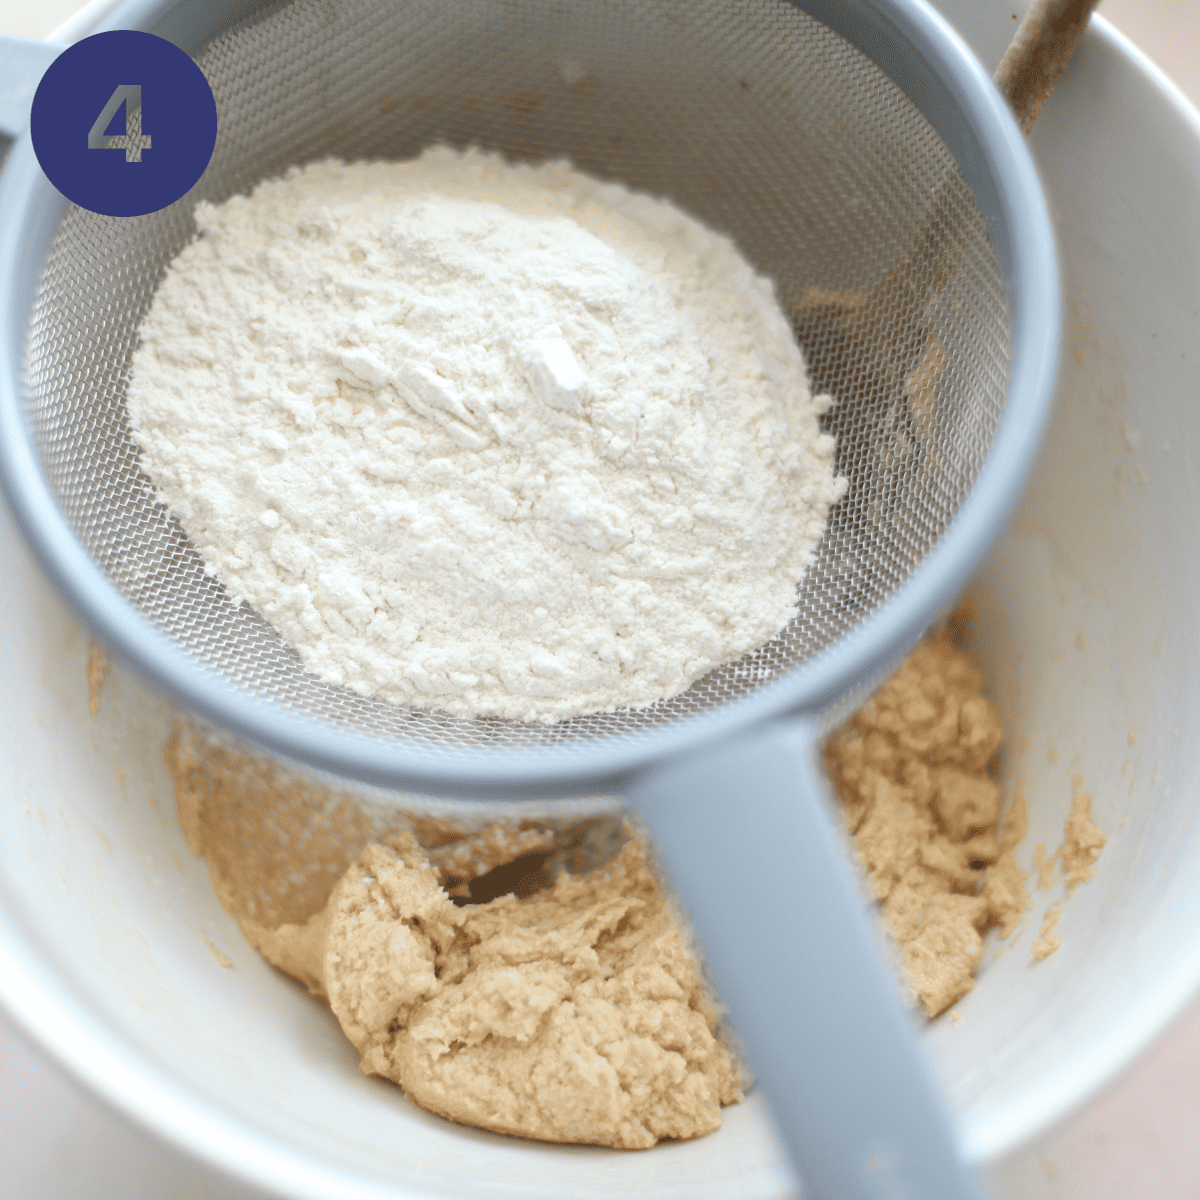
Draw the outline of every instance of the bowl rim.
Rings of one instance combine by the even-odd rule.
[[[964,1131],[964,1150],[971,1161],[995,1163],[1021,1147],[1049,1134],[1128,1070],[1200,996],[1200,939],[1194,939],[1190,950],[1183,947],[1155,981],[1154,987],[1143,990],[1139,1006],[1124,1013],[1109,1027],[1102,1051],[1062,1062],[1041,1081],[1036,1099],[1023,1105],[1009,1104],[992,1118],[970,1125]],[[1085,38],[1091,45],[1140,78],[1160,108],[1156,117],[1172,116],[1192,139],[1196,158],[1200,161],[1200,110],[1147,54],[1099,13],[1093,13]]]

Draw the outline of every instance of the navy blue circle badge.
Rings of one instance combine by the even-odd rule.
[[[53,185],[78,206],[108,216],[134,216],[154,212],[178,200],[200,179],[212,155],[217,131],[216,106],[209,83],[191,58],[171,43],[147,32],[113,31],[90,36],[65,50],[44,73],[32,102],[30,133],[38,162]]]

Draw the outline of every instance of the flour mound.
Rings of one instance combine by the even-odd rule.
[[[669,204],[583,175],[563,163],[517,167],[486,153],[434,148],[412,162],[311,164],[196,214],[200,235],[172,264],[143,323],[128,393],[128,412],[146,473],[228,593],[258,610],[321,679],[390,701],[462,715],[548,721],[666,698],[775,635],[795,612],[795,589],[845,483],[833,474],[834,443],[817,425],[830,400],[810,395],[802,358],[768,281],[755,273],[730,242]]]

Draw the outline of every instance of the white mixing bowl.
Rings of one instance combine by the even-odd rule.
[[[1008,784],[1023,783],[1032,825],[1021,855],[1059,843],[1075,773],[1093,795],[1093,816],[1110,837],[1094,880],[1064,901],[1061,950],[1039,964],[1027,952],[1055,891],[1039,892],[1023,931],[992,949],[959,1018],[931,1024],[925,1041],[953,1095],[969,1156],[986,1165],[1046,1128],[1126,1065],[1200,988],[1200,829],[1196,801],[1200,756],[1200,693],[1193,598],[1200,589],[1196,456],[1200,443],[1195,362],[1200,348],[1200,121],[1163,78],[1103,23],[1093,30],[1038,126],[1033,140],[1058,219],[1068,304],[1060,410],[1033,488],[1018,520],[982,575],[974,645],[1012,738],[1003,765]],[[87,711],[87,636],[38,574],[5,514],[0,514],[0,616],[5,633],[0,728],[0,1001],[39,1044],[135,1120],[247,1182],[286,1197],[611,1197],[781,1200],[795,1191],[759,1097],[727,1111],[720,1133],[641,1154],[533,1144],[458,1127],[415,1109],[397,1089],[360,1075],[356,1055],[323,1006],[261,963],[215,900],[203,865],[190,857],[175,819],[170,780],[160,755],[168,718],[160,702],[117,665],[94,720]],[[971,4],[941,5],[970,34]]]

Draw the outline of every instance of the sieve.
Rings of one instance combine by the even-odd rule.
[[[817,1197],[972,1196],[948,1119],[893,986],[831,815],[814,751],[822,729],[891,668],[968,578],[1017,501],[1049,410],[1058,348],[1058,286],[1052,234],[1033,164],[1004,102],[954,32],[920,0],[293,0],[289,4],[128,0],[100,28],[148,28],[193,53],[213,86],[221,125],[210,169],[184,200],[148,217],[110,219],[69,206],[41,175],[27,137],[17,137],[0,181],[0,476],[19,523],[46,570],[91,625],[147,676],[206,717],[288,758],[375,785],[481,798],[622,791],[651,828],[806,1185]],[[658,704],[541,726],[461,719],[379,703],[315,679],[257,615],[232,605],[139,472],[122,402],[136,330],[167,264],[194,234],[193,204],[239,193],[292,164],[329,156],[405,158],[432,142],[488,147],[515,159],[569,158],[581,170],[670,198],[734,238],[797,319],[815,387],[837,396],[828,423],[849,488],[797,593],[798,616],[768,644]],[[3,46],[0,122],[16,135],[27,119],[29,89],[60,47]]]

